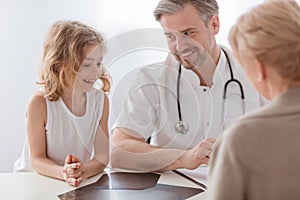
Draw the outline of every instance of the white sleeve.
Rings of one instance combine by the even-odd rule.
[[[149,73],[145,69],[141,69],[137,74],[129,91],[127,97],[124,102],[121,110],[113,127],[113,128],[117,128],[117,127],[130,129],[134,131],[139,134],[146,139],[150,137],[155,130],[155,122],[157,119],[157,111],[156,106],[159,105],[159,83],[153,78],[154,76]]]

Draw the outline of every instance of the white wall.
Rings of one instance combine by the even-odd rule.
[[[159,24],[154,19],[152,13],[155,6],[158,0],[130,0],[126,1],[118,0],[87,0],[83,1],[75,0],[8,0],[0,0],[0,61],[1,65],[0,82],[0,89],[1,93],[0,104],[0,172],[8,172],[12,170],[13,162],[19,157],[26,132],[25,120],[26,106],[29,98],[36,88],[35,81],[38,81],[38,66],[40,57],[42,50],[42,44],[49,26],[55,21],[61,19],[76,19],[85,22],[103,32],[107,39],[130,30],[142,28],[158,28]],[[227,44],[227,33],[231,26],[238,15],[262,0],[246,0],[242,1],[234,0],[229,0],[223,1],[219,0],[220,6],[221,31],[217,39],[220,43]]]
[[[13,0],[9,1],[1,1],[0,8],[0,64],[1,62],[0,84],[1,98],[0,103],[0,157],[1,161],[0,168],[0,172],[8,171],[12,169],[12,164],[20,152],[22,143],[25,136],[25,113],[27,101],[34,88],[33,82],[36,80],[37,66],[39,59],[40,47],[42,43],[42,35],[41,31],[35,31],[44,29],[42,24],[44,16],[40,1],[36,0],[20,1]],[[37,9],[34,8],[41,7]]]

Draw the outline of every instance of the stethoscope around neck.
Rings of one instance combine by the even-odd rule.
[[[241,83],[241,82],[234,78],[234,76],[231,63],[227,53],[226,52],[223,48],[220,49],[224,52],[226,58],[226,62],[228,63],[228,65],[230,73],[230,78],[229,80],[225,82],[223,92],[222,112],[222,120],[224,120],[225,112],[225,101],[226,103],[228,85],[231,83],[236,83],[238,86],[240,90],[240,95],[242,102],[243,115],[245,112],[245,106],[244,99],[245,99],[243,87]],[[185,134],[189,131],[189,127],[188,123],[183,120],[182,117],[180,99],[180,81],[181,77],[182,69],[181,63],[179,63],[178,75],[177,80],[177,105],[178,117],[179,121],[175,124],[175,129],[177,133]]]

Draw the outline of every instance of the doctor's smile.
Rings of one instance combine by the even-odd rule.
[[[182,52],[178,51],[176,53],[182,60],[188,62],[192,64],[196,62],[198,57],[200,53],[199,48],[195,47],[191,47],[187,49],[186,49],[183,51]]]

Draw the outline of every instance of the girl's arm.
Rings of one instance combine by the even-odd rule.
[[[32,96],[28,105],[27,116],[27,133],[30,150],[30,155],[33,168],[39,173],[44,175],[62,180],[64,180],[63,173],[62,175],[63,166],[59,166],[53,161],[48,158],[46,154],[46,140],[45,127],[47,119],[47,114],[46,103],[45,98],[42,93],[38,92]]]
[[[108,125],[109,105],[109,101],[107,96],[105,93],[104,100],[104,105],[102,117],[99,124],[94,143],[94,155],[93,159],[88,162],[87,164],[83,165],[83,178],[87,178],[97,174],[103,171],[107,165],[109,161],[109,142]]]
[[[77,158],[70,154],[66,158],[64,166],[57,165],[56,163],[47,157],[46,150],[46,137],[45,128],[47,120],[47,115],[46,102],[44,96],[39,92],[32,96],[28,106],[27,117],[27,131],[28,139],[30,150],[30,155],[33,168],[39,173],[47,176],[66,181],[69,184],[73,186],[78,186],[82,179],[81,177],[81,172],[75,169],[80,168],[80,162]]]

